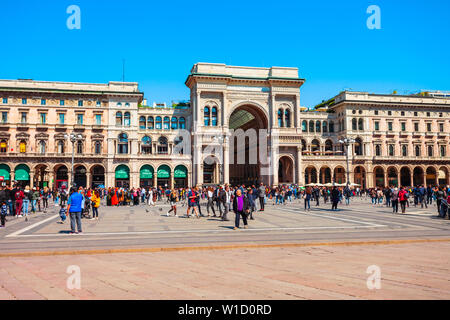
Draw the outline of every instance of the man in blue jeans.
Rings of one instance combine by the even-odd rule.
[[[82,233],[81,220],[81,216],[82,206],[83,196],[78,192],[76,192],[75,188],[71,188],[70,193],[71,194],[68,200],[68,207],[67,211],[68,211],[70,215],[71,227],[71,234],[80,233]],[[77,226],[78,232],[75,232],[75,223]]]

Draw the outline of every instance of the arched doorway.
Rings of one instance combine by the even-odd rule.
[[[154,170],[152,166],[148,165],[145,165],[141,167],[140,172],[140,187],[143,188],[152,187],[154,184]]]
[[[317,176],[317,171],[315,167],[311,166],[310,166],[305,169],[305,184],[318,183]]]
[[[346,183],[346,172],[344,168],[342,167],[336,167],[334,170],[334,182],[340,184]]]
[[[413,178],[414,186],[423,185],[424,183],[424,172],[422,168],[420,167],[415,167],[413,173]]]
[[[400,185],[406,187],[412,186],[411,181],[411,172],[409,168],[407,167],[402,167],[400,171]]]
[[[439,186],[444,187],[448,185],[450,185],[449,178],[449,172],[447,168],[445,167],[440,167],[438,173],[438,182]]]
[[[67,189],[69,187],[68,182],[69,177],[68,176],[68,168],[64,165],[60,165],[56,170],[55,178],[56,182],[56,188],[59,189],[65,188]]]
[[[321,167],[319,177],[319,182],[322,184],[332,183],[332,178],[331,169],[328,167]]]
[[[15,169],[15,178],[14,178],[22,188],[23,188],[28,185],[29,187],[30,183],[30,169],[27,165],[23,164],[19,164]]]
[[[116,168],[115,173],[115,183],[116,187],[121,187],[128,188],[130,185],[130,170],[128,166],[124,165],[120,165]]]
[[[374,169],[374,173],[375,185],[377,187],[385,187],[385,180],[384,169],[381,167],[377,167]]]
[[[256,184],[260,182],[269,183],[269,176],[260,174],[263,166],[267,166],[270,164],[263,164],[260,158],[260,148],[264,148],[264,153],[267,148],[267,142],[260,141],[259,130],[268,128],[268,121],[264,112],[258,107],[254,105],[242,105],[235,109],[230,116],[229,121],[229,129],[234,130],[242,129],[241,135],[237,133],[240,131],[235,131],[235,135],[232,136],[233,141],[230,141],[230,146],[234,146],[230,155],[229,172],[229,180],[232,185],[244,184],[247,185]],[[254,141],[250,142],[250,136]],[[267,161],[267,155],[264,159]]]
[[[178,165],[174,170],[174,176],[175,188],[184,188],[188,186],[188,172],[187,168],[183,165]]]
[[[162,165],[158,168],[157,173],[157,185],[161,187],[167,188],[170,187],[170,183],[171,171],[170,167],[167,165]]]
[[[435,168],[433,167],[428,167],[426,171],[426,182],[427,186],[431,186],[433,187],[437,185],[437,173]]]
[[[105,170],[103,166],[97,165],[91,169],[92,179],[92,187],[94,188],[100,186],[105,186]]]
[[[79,166],[77,166],[74,171],[74,183],[75,187],[79,188],[80,187],[86,188],[87,184],[87,174],[86,176],[87,171],[85,167],[81,165]]]
[[[203,183],[207,184],[211,184],[213,183],[218,184],[220,180],[219,174],[218,165],[220,165],[218,159],[213,156],[209,156],[204,160],[203,165]]]
[[[358,166],[355,168],[354,175],[354,182],[357,184],[361,185],[361,187],[365,189],[366,187],[366,172],[363,166]]]
[[[293,171],[293,163],[292,159],[287,156],[283,156],[279,159],[278,172],[278,179],[279,183],[287,183],[291,184],[294,182]]]
[[[47,165],[42,164],[35,166],[35,176],[34,174],[35,179],[35,183],[34,185],[40,187],[38,188],[48,187],[49,185],[49,170]]]
[[[388,181],[387,186],[391,186],[398,187],[398,178],[397,169],[393,167],[389,167],[387,170],[387,177]]]
[[[0,164],[0,181],[2,186],[10,186],[11,182],[11,180],[10,182],[11,177],[10,173],[11,171],[9,166],[5,164]]]

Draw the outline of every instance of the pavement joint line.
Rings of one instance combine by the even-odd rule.
[[[41,221],[31,225],[19,230],[5,236],[5,238],[14,237],[16,237],[21,234],[38,226],[54,219],[60,216],[57,214]]]
[[[198,246],[180,247],[163,247],[141,248],[107,249],[77,250],[55,251],[18,252],[6,253],[0,253],[0,258],[23,257],[48,256],[73,255],[86,255],[107,254],[130,253],[149,253],[166,252],[189,251],[212,250],[252,249],[273,248],[286,248],[305,247],[328,246],[346,246],[369,245],[395,245],[400,244],[423,243],[450,242],[450,238],[444,238],[442,239],[414,239],[392,240],[378,240],[356,241],[326,242],[291,243],[269,244],[247,244],[225,245]]]

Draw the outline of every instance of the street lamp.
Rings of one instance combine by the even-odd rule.
[[[346,169],[347,176],[347,180],[346,178],[347,183],[347,187],[349,187],[350,182],[349,181],[349,164],[348,149],[351,144],[355,143],[355,140],[351,138],[344,138],[343,140],[339,140],[338,142],[346,147],[346,155],[347,171]]]
[[[70,135],[66,134],[64,134],[64,138],[66,139],[70,139],[70,140],[72,143],[72,154],[71,173],[71,186],[73,187],[75,186],[74,179],[74,157],[75,143],[83,140],[83,136],[80,134],[71,133]]]

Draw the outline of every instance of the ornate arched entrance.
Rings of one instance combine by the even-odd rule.
[[[279,183],[283,183],[292,184],[294,181],[294,165],[293,161],[290,157],[286,156],[282,156],[279,160],[278,169],[278,179]]]
[[[229,129],[234,131],[230,141],[230,150],[229,177],[230,183],[233,185],[243,184],[247,185],[256,184],[260,182],[268,183],[270,178],[266,175],[262,175],[262,166],[268,165],[266,156],[263,163],[259,152],[260,148],[266,149],[268,145],[266,141],[260,140],[259,129],[268,129],[268,121],[265,112],[258,106],[250,104],[246,104],[237,107],[231,114],[229,120]]]

